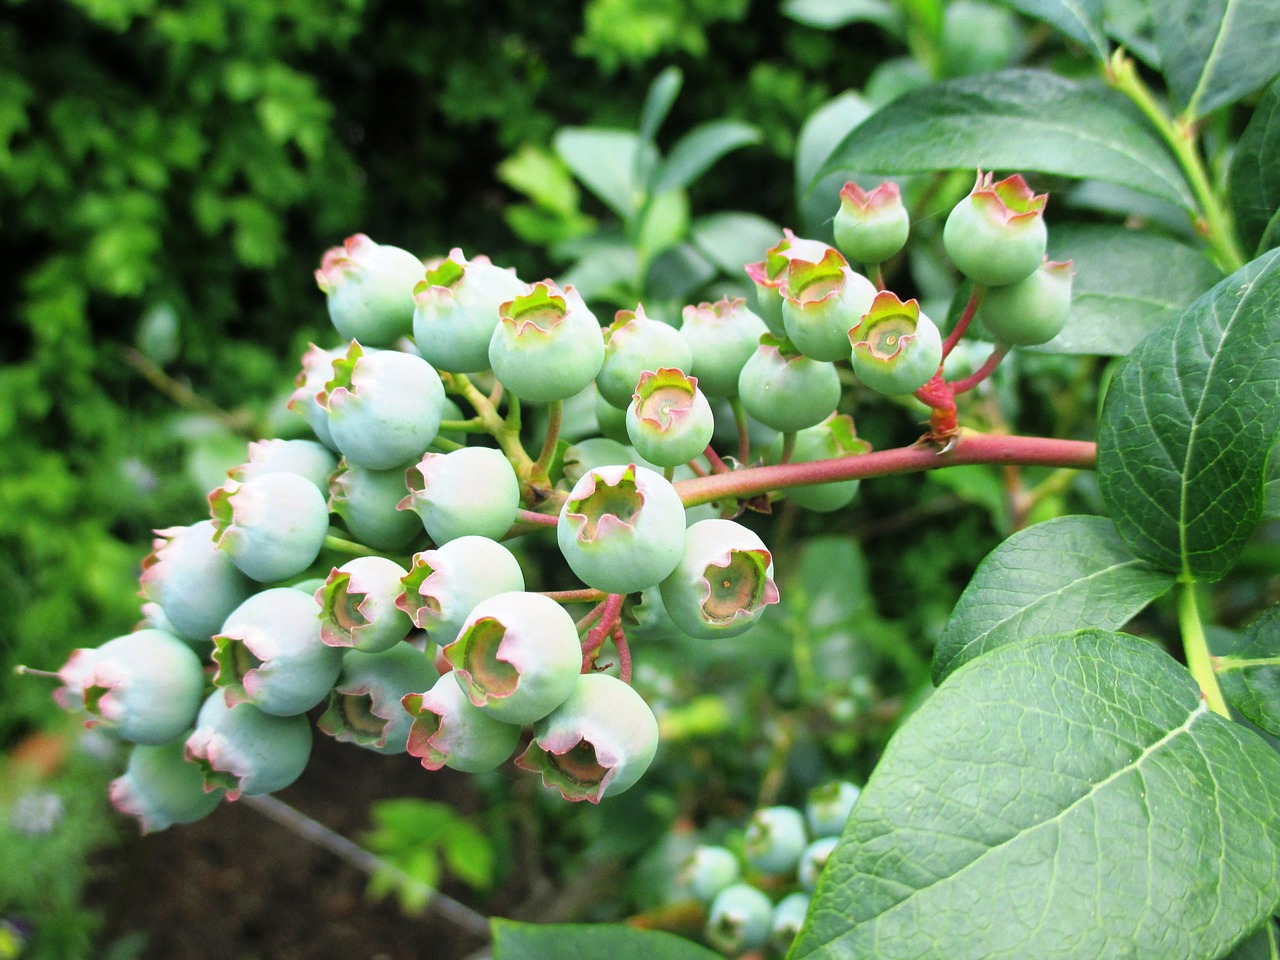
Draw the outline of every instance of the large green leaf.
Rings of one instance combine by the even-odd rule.
[[[818,885],[807,921],[789,957],[793,960],[1002,960],[1075,960],[1108,957],[1154,960],[1218,957],[1265,919],[1280,899],[1280,757],[1255,734],[1209,711],[1187,672],[1153,644],[1120,634],[1084,631],[1014,643],[956,671],[895,735],[866,786]]]
[[[695,246],[725,272],[736,279],[745,276],[743,269],[746,264],[763,260],[767,250],[779,242],[782,236],[782,229],[772,222],[756,214],[736,211],[725,211],[697,218],[692,222],[691,239]]]
[[[492,922],[494,960],[658,960],[722,960],[720,955],[674,934],[606,924],[529,924],[496,918]]]
[[[1053,260],[1074,260],[1074,273],[1070,319],[1060,334],[1051,341],[1034,349],[1044,352],[1125,356],[1146,336],[1221,279],[1221,274],[1206,258],[1202,251],[1162,234],[1137,232],[1117,226],[1067,224],[1055,227],[1050,234],[1050,255]]]
[[[634,178],[636,171],[650,168],[656,160],[656,151],[652,144],[643,141],[632,131],[599,128],[566,127],[558,131],[554,138],[555,150],[573,172],[594,195],[625,219],[633,214],[642,197],[642,191]]]
[[[976,77],[965,77],[916,90],[889,104],[857,126],[835,150],[821,172],[837,170],[871,174],[894,174],[969,167],[1039,172],[1118,183],[1192,209],[1195,203],[1175,162],[1133,107],[1120,95],[1095,83],[1078,83],[1040,70],[1010,70]]]
[[[1272,607],[1255,620],[1247,629],[1243,644],[1236,652],[1218,661],[1219,681],[1223,691],[1234,707],[1251,722],[1274,736],[1280,737],[1280,605]]]
[[[1106,517],[1066,516],[1040,523],[1011,535],[984,559],[961,596],[935,650],[933,673],[935,684],[968,661],[1007,644],[1042,634],[1084,628],[1118,629],[1172,585],[1173,577],[1134,557]]]
[[[689,131],[674,144],[667,158],[658,169],[653,191],[657,194],[687,186],[692,183],[722,157],[736,149],[759,142],[762,135],[756,126],[730,120],[717,120],[702,124]]]
[[[796,204],[800,212],[805,235],[829,234],[826,224],[834,215],[840,204],[838,193],[849,175],[848,171],[834,171],[815,183],[814,178],[830,157],[833,151],[857,125],[871,115],[873,109],[862,96],[852,91],[846,91],[816,109],[804,122],[797,140],[795,166],[796,188]]]
[[[1273,79],[1280,67],[1274,52],[1280,48],[1280,5],[1273,0],[1161,0],[1154,20],[1156,45],[1160,52],[1165,78],[1176,102],[1194,119],[1235,101]]]
[[[1280,422],[1280,250],[1263,256],[1227,278],[1149,336],[1126,359],[1112,381],[1103,407],[1098,436],[1098,475],[1101,491],[1120,533],[1135,554],[1161,568],[1191,578],[1215,580],[1226,572],[1262,517],[1266,462]]]
[[[1032,18],[1044,21],[1087,48],[1094,57],[1101,61],[1106,61],[1108,46],[1102,30],[1104,7],[1103,0],[1000,0],[1003,4]]]
[[[1260,252],[1280,244],[1280,79],[1263,95],[1238,143],[1232,158],[1229,175],[1229,198],[1240,235],[1248,248]]]

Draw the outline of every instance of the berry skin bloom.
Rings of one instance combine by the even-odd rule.
[[[994,183],[992,174],[979,171],[977,180],[970,194],[953,208],[944,226],[943,241],[948,255],[958,269],[977,284],[996,286],[1014,283],[1029,276],[1043,261],[1047,240],[1047,231],[1043,216],[1048,195],[1034,193],[1019,174]]]
[[[347,238],[343,246],[329,249],[323,256],[320,268],[315,271],[316,284],[326,294],[330,317],[338,334],[348,339],[357,339],[370,346],[385,347],[411,331],[413,316],[413,287],[423,277],[425,266],[416,256],[398,247],[378,244],[365,235],[357,234]]]

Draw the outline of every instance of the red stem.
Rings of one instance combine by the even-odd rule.
[[[711,465],[713,473],[724,473],[729,471],[728,467],[710,444],[705,449],[704,454]]]
[[[632,678],[632,659],[627,640],[621,624],[619,623],[612,633],[611,638],[619,658],[619,678],[629,684]]]
[[[746,468],[727,473],[678,481],[675,486],[686,506],[733,498],[746,499],[772,490],[805,485],[914,472],[968,464],[1008,464],[1093,469],[1096,462],[1096,444],[1092,442],[1034,437],[984,434],[962,431],[950,449],[942,451],[927,443],[858,455],[853,455],[812,462]]]
[[[600,620],[589,632],[582,646],[584,671],[589,669],[600,649],[616,627],[620,625],[620,615],[624,598],[623,594],[610,594],[603,602]]]
[[[997,344],[992,353],[979,369],[968,377],[950,383],[954,395],[968,391],[990,376],[1010,350],[1010,346],[1005,344]]]
[[[525,522],[545,526],[555,527],[558,522],[558,516],[524,509],[517,510],[516,523]]]
[[[563,604],[570,603],[582,603],[602,601],[606,598],[606,594],[602,591],[591,588],[584,588],[573,590],[551,591],[541,591],[543,595]]]
[[[951,353],[955,346],[965,334],[975,314],[985,289],[982,285],[975,285],[963,312],[955,327],[947,337],[943,344],[942,356],[944,360]]]

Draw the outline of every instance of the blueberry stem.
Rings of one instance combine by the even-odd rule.
[[[968,301],[955,327],[949,334],[943,344],[942,355],[944,360],[948,357],[969,327],[979,305],[986,288],[975,283]]]
[[[730,402],[737,426],[739,446],[738,453],[738,460],[745,465],[750,459],[750,439],[746,413],[739,397],[734,397]]]
[[[545,479],[555,454],[563,417],[563,400],[555,400],[548,404],[548,421],[543,445],[538,458],[534,463],[531,470],[531,479]]]
[[[621,623],[617,623],[611,634],[611,639],[619,658],[619,677],[623,682],[630,683],[632,678],[632,658],[627,639]]]
[[[1082,469],[1093,469],[1096,464],[1096,444],[1092,442],[1050,438],[985,434],[962,428],[949,448],[943,452],[930,442],[919,442],[911,446],[810,462],[753,467],[678,481],[675,486],[686,506],[735,498],[747,499],[772,490],[804,485],[916,472],[968,464],[1012,464]]]
[[[711,466],[713,474],[725,473],[729,472],[729,468],[715,450],[709,444],[705,449],[704,454]]]
[[[60,675],[56,672],[49,671],[33,668],[21,664],[14,667],[14,674],[21,676],[30,676],[61,680]]]
[[[323,544],[327,548],[357,556],[369,556],[378,555],[379,551],[354,541],[331,534],[326,534]]]
[[[999,364],[1011,349],[1010,345],[998,343],[993,351],[981,367],[969,376],[951,383],[954,396],[965,392],[976,386],[992,374]]]

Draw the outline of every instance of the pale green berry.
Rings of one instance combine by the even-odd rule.
[[[641,374],[664,367],[689,370],[693,355],[688,343],[675,328],[661,321],[649,318],[640,304],[634,311],[621,310],[616,313],[614,323],[604,330],[605,358],[596,380],[601,397],[613,407],[625,410],[630,404]]]
[[[840,398],[841,388],[838,373],[833,363],[814,360],[796,351],[789,341],[766,334],[760,338],[759,345],[742,369],[739,380],[739,393],[742,404],[748,414],[762,424],[782,432],[794,432],[817,424],[832,414]]]
[[[401,502],[400,509],[416,511],[429,537],[438,545],[463,536],[480,536],[495,539],[502,537],[510,529],[516,518],[520,502],[520,486],[514,470],[502,451],[492,447],[467,447],[444,454],[428,453],[406,473],[406,483],[409,493]]]
[[[175,824],[188,824],[199,820],[211,813],[223,799],[223,791],[219,789],[207,790],[200,768],[186,759],[183,741],[177,740],[162,745],[137,745],[131,751],[125,772],[110,783],[109,791],[110,801],[118,810],[137,819],[143,834],[159,831]]]
[[[242,795],[251,796],[272,793],[290,785],[303,773],[310,756],[312,741],[311,727],[305,715],[273,716],[244,701],[229,707],[221,691],[215,690],[205,701],[199,712],[194,729],[185,742],[185,757],[201,769],[207,790],[224,789],[228,800],[236,800]]]
[[[899,185],[891,181],[884,181],[869,192],[862,190],[856,182],[849,181],[840,190],[840,207],[835,216],[833,226],[836,243],[842,253],[852,261],[868,265],[880,264],[894,256],[904,247],[909,235],[909,215],[902,201]]]
[[[370,750],[388,755],[405,752],[412,719],[401,705],[406,695],[427,689],[438,678],[438,672],[427,653],[408,642],[403,642],[383,651],[372,654],[350,648],[343,656],[342,671],[328,699],[326,710],[317,722],[318,729],[342,742],[351,742]]]
[[[771,554],[753,531],[734,521],[708,518],[691,525],[685,533],[685,547],[678,565],[660,585],[662,601],[669,616],[684,633],[696,638],[730,637],[740,635],[754,625],[769,605],[778,602],[778,592],[772,576],[773,566]]]
[[[744,854],[749,864],[760,872],[772,875],[787,874],[796,869],[808,841],[803,814],[799,810],[788,806],[773,806],[755,811],[748,824],[744,840]]]
[[[852,419],[847,415],[833,414],[821,423],[797,432],[790,462],[795,463],[817,462],[845,456],[866,454],[871,451],[871,444],[856,436]],[[785,492],[787,498],[802,507],[817,512],[832,512],[847,506],[856,495],[861,481],[857,479],[787,488]],[[779,460],[783,444],[780,436],[773,445],[775,461]]]
[[[603,334],[597,319],[588,309],[575,288],[568,286],[562,290],[548,279],[529,286],[526,292],[502,304],[499,310],[500,321],[493,332],[488,351],[490,366],[500,383],[522,399],[540,403],[566,399],[580,392],[594,380],[602,367],[605,351]]]
[[[783,289],[783,318],[787,337],[799,352],[814,360],[831,362],[845,358],[848,353],[848,332],[870,308],[877,292],[875,287],[867,278],[852,270],[838,251],[832,249],[817,263],[796,259],[791,262]]]
[[[1039,345],[1053,340],[1066,325],[1070,312],[1073,269],[1072,261],[1060,262],[1046,261],[1028,277],[1011,285],[987,288],[978,311],[979,320],[998,342],[1014,345]]]
[[[773,915],[773,907],[768,897],[758,889],[745,883],[737,883],[722,890],[711,903],[705,930],[706,937],[713,947],[730,956],[736,956],[746,951],[758,949],[764,945],[769,934]]]
[[[413,331],[415,344],[420,354],[438,369],[460,373],[483,371],[489,367],[488,349],[493,332],[499,321],[499,309],[502,304],[520,294],[525,287],[512,270],[497,267],[484,255],[467,260],[461,249],[454,248],[446,259],[426,271],[425,279],[419,281],[413,289]]]
[[[353,559],[332,571],[314,596],[320,607],[320,637],[324,644],[335,647],[348,647],[367,652],[378,652],[393,647],[407,636],[412,625],[408,615],[396,603],[403,591],[402,579],[408,572],[393,561],[381,556],[367,556]]]
[[[1011,284],[1030,276],[1042,262],[1047,241],[1047,231],[1043,216],[1048,195],[1034,193],[1018,173],[995,184],[992,174],[979,171],[976,183],[970,194],[953,208],[944,226],[943,239],[947,254],[960,272],[978,284],[991,286]]]
[[[665,367],[642,373],[635,387],[635,393],[627,412],[627,431],[632,443],[643,458],[661,467],[673,467],[698,457],[710,443],[714,429],[714,416],[706,398],[698,388],[696,378],[686,376],[678,369]]]
[[[763,320],[747,308],[743,299],[727,297],[713,303],[706,302],[684,308],[682,314],[683,321],[679,331],[691,348],[693,361],[687,372],[697,378],[701,389],[707,396],[732,398],[737,396],[739,375],[744,365],[755,350],[761,336],[768,332]]]
[[[334,247],[325,252],[320,268],[315,271],[316,283],[326,295],[330,317],[339,334],[348,339],[357,339],[371,346],[386,347],[411,331],[413,312],[413,287],[423,277],[424,267],[422,261],[409,252],[394,246],[378,244],[362,233],[347,238],[342,247]]]
[[[783,312],[783,288],[786,282],[790,263],[794,258],[819,263],[831,248],[829,244],[797,237],[790,229],[784,228],[782,240],[766,252],[765,259],[756,263],[746,265],[745,270],[755,286],[760,315],[770,332],[777,336],[785,335]]]
[[[501,593],[524,591],[525,583],[521,569],[515,557],[505,546],[491,539],[477,536],[463,536],[441,546],[414,555],[409,573],[402,579],[403,590],[396,602],[412,619],[415,626],[426,631],[437,646],[446,646],[455,640],[468,616],[481,601]]]
[[[403,708],[412,721],[407,743],[407,753],[420,759],[423,767],[430,771],[446,767],[464,772],[481,772],[494,769],[509,758],[518,744],[521,734],[520,725],[500,721],[473,704],[453,677],[446,673],[427,692],[407,694],[402,701]]]
[[[885,291],[876,296],[871,309],[848,334],[852,349],[853,369],[859,380],[870,389],[887,396],[897,396],[912,393],[928,382],[937,373],[942,360],[942,338],[935,324],[922,313],[914,299],[903,302],[893,292]]]

